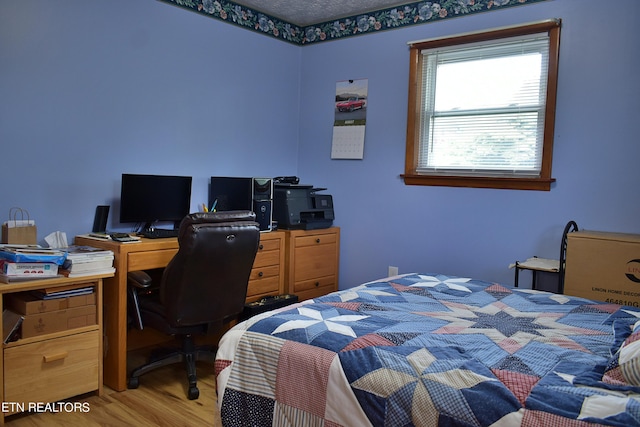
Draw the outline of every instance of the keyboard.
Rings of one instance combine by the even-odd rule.
[[[161,229],[157,228],[152,230],[146,230],[138,234],[144,237],[152,239],[163,238],[167,238],[178,237],[179,229]]]

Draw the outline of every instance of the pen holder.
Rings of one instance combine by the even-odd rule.
[[[37,229],[35,223],[35,221],[30,219],[29,212],[25,209],[15,207],[10,209],[9,214],[9,220],[2,225],[2,244],[37,244]]]

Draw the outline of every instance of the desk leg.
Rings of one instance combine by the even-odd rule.
[[[126,274],[122,275],[116,273],[113,278],[105,279],[103,288],[104,302],[105,347],[104,362],[104,384],[116,391],[122,391],[126,390],[126,344],[127,340],[126,317],[127,300],[126,289]]]

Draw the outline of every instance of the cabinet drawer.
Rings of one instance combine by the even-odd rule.
[[[177,252],[178,248],[174,249],[167,249],[152,251],[145,251],[129,253],[128,256],[128,271],[147,270],[147,269],[164,268],[174,256]]]
[[[316,279],[296,282],[293,287],[294,291],[293,293],[297,295],[302,300],[319,297],[334,291],[337,290],[337,281],[335,276],[329,276]]]
[[[334,244],[316,244],[313,246],[297,247],[294,262],[294,276],[296,282],[332,275],[335,275],[337,268],[337,246]]]
[[[299,236],[295,238],[295,247],[300,248],[310,246],[314,246],[324,244],[335,244],[337,241],[337,237],[335,233],[328,234],[320,234],[305,236]]]
[[[96,330],[8,348],[4,349],[4,400],[12,402],[53,402],[73,396],[99,389],[99,362],[100,358],[99,349],[100,332]]]
[[[282,239],[270,239],[261,237],[261,239],[259,245],[258,253],[259,253],[263,251],[271,251],[280,249],[280,240]]]
[[[280,265],[274,265],[261,268],[253,268],[251,273],[247,291],[247,298],[255,296],[267,294],[268,293],[275,294],[279,294],[280,276]]]
[[[280,251],[278,250],[260,251],[260,249],[257,253],[254,261],[253,268],[275,265],[278,265],[280,261]]]
[[[280,292],[280,279],[278,275],[274,277],[269,277],[257,280],[253,280],[249,282],[247,292],[247,299],[249,302],[251,298],[260,296],[271,295],[278,295]]]
[[[293,287],[295,293],[306,291],[319,288],[324,288],[326,287],[335,288],[336,280],[336,276],[330,275],[332,276],[328,276],[316,279],[310,280],[297,281]]]
[[[251,272],[250,277],[250,281],[257,281],[259,280],[278,276],[280,272],[280,266],[276,264],[277,265],[272,265],[258,268],[254,267]]]

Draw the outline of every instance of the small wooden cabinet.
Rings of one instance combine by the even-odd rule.
[[[65,289],[69,288],[93,286],[95,291],[95,299],[87,307],[94,317],[83,322],[69,321],[69,326],[61,330],[28,337],[2,345],[0,376],[2,401],[10,403],[0,418],[0,425],[4,425],[4,417],[18,412],[27,411],[34,402],[53,402],[90,392],[95,392],[101,396],[103,387],[102,364],[102,278],[108,276],[92,276],[72,279],[66,278],[59,278],[11,283],[0,286],[0,311],[5,308],[7,294],[60,287]],[[74,327],[84,322],[86,325]]]
[[[261,232],[259,246],[251,273],[247,291],[246,302],[252,302],[268,295],[279,295],[285,293],[285,276],[283,271],[285,251],[285,235],[283,231]]]
[[[97,330],[51,338],[47,338],[26,344],[9,347],[4,349],[4,369],[5,401],[26,403],[31,402],[53,402],[63,399],[99,389],[99,350],[100,336]]]
[[[325,229],[311,230],[286,230],[286,242],[287,250],[285,263],[287,274],[286,280],[288,293],[297,295],[300,301],[318,297],[337,290],[338,284],[339,250],[340,230],[337,226]]]

